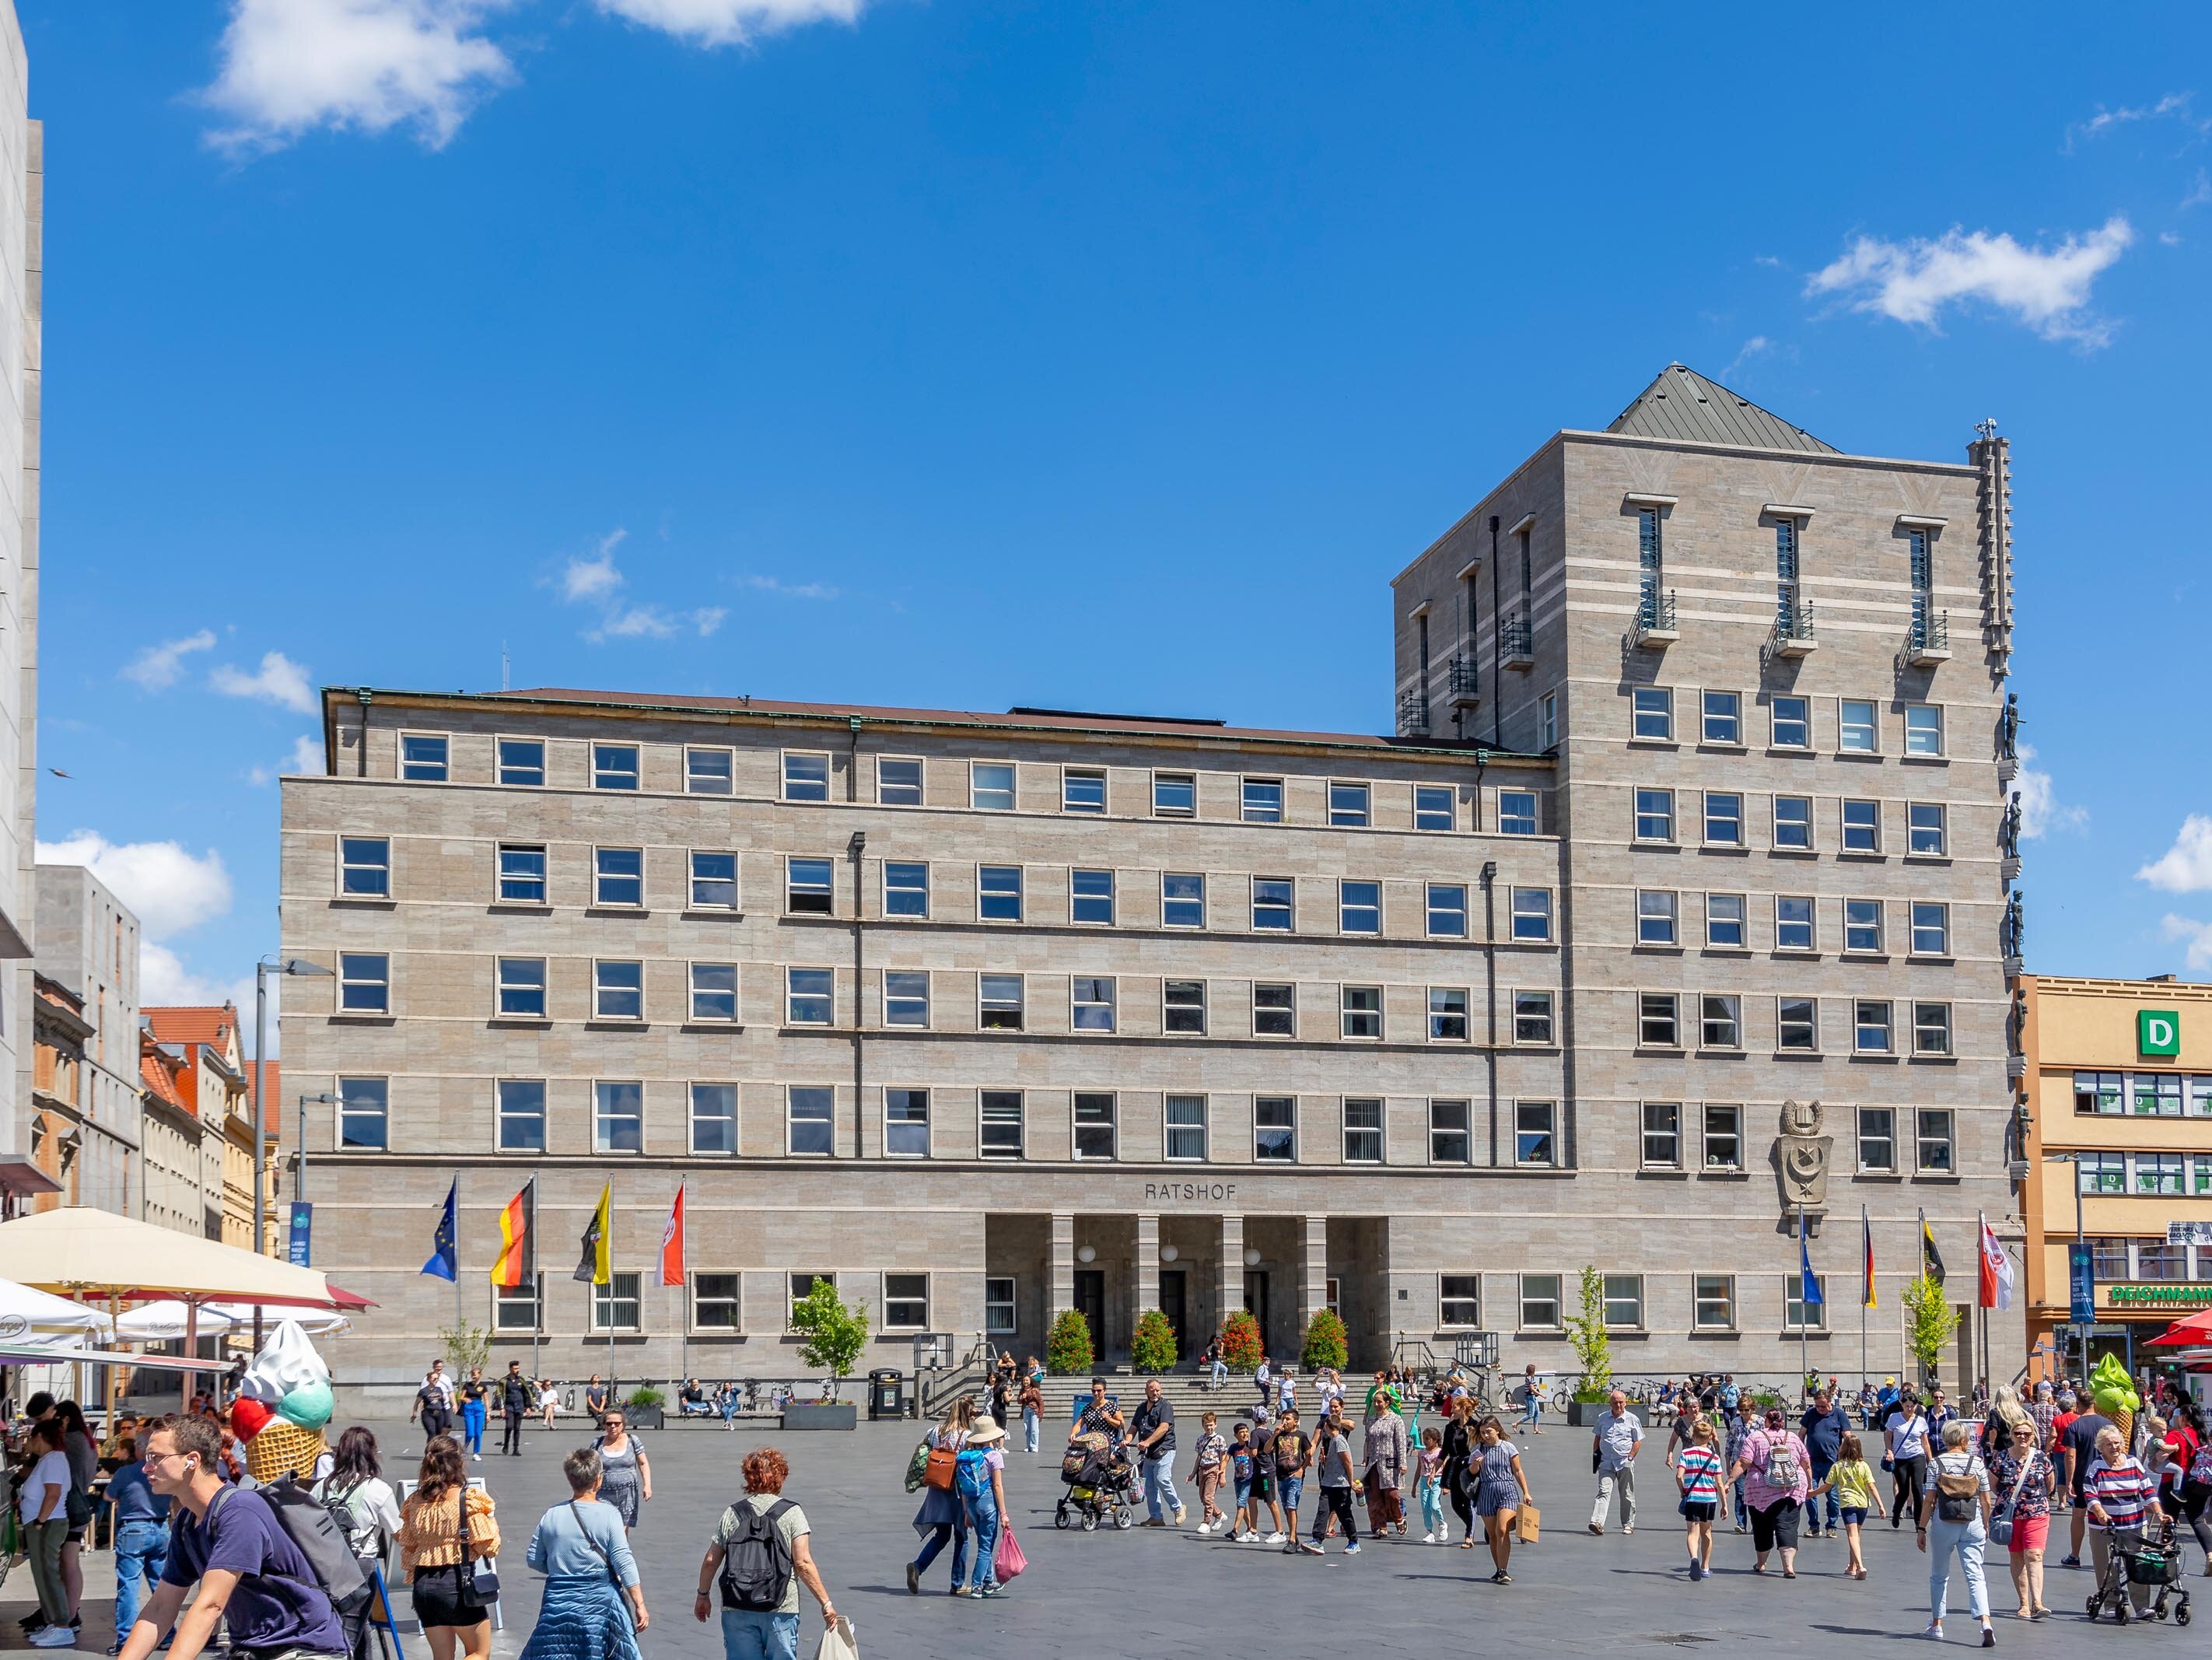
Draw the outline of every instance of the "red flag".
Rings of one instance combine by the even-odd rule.
[[[1980,1222],[1978,1306],[1987,1309],[2009,1310],[2014,1287],[2014,1273],[2007,1254],[1984,1216]]]
[[[665,1286],[679,1286],[685,1284],[684,1217],[684,1189],[680,1183],[670,1216],[665,1227],[660,1256],[660,1283]]]

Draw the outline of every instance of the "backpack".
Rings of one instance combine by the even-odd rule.
[[[339,1613],[349,1613],[364,1604],[372,1588],[352,1548],[348,1530],[352,1520],[344,1505],[319,1499],[289,1475],[255,1490],[309,1565],[313,1585]],[[242,1489],[232,1487],[216,1496],[220,1503],[234,1503]],[[211,1503],[207,1524],[211,1528],[216,1510]]]
[[[957,1456],[955,1477],[956,1491],[963,1498],[978,1499],[988,1495],[992,1488],[987,1453],[982,1450],[970,1449],[963,1450]]]
[[[910,1493],[919,1491],[926,1483],[933,1449],[931,1442],[926,1437],[916,1447],[910,1459],[905,1479],[905,1490]]]
[[[1780,1438],[1769,1441],[1765,1479],[1770,1486],[1778,1488],[1794,1488],[1799,1474],[1799,1462],[1795,1444],[1785,1432]]]
[[[763,1511],[744,1499],[732,1508],[737,1522],[737,1533],[728,1542],[719,1577],[724,1607],[755,1612],[776,1612],[792,1585],[794,1559],[777,1524],[783,1514],[794,1507],[793,1501],[779,1499]]]
[[[1965,1471],[1951,1471],[1939,1459],[1936,1485],[1937,1489],[1936,1515],[1940,1520],[1957,1523],[1971,1521],[1977,1512],[1980,1481],[1973,1475],[1970,1462]]]

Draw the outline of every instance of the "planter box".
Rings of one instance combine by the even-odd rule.
[[[858,1405],[849,1402],[793,1402],[786,1406],[781,1417],[781,1428],[787,1431],[853,1431],[857,1427]]]
[[[664,1427],[665,1409],[658,1406],[626,1406],[622,1408],[628,1428],[641,1431],[658,1432]]]

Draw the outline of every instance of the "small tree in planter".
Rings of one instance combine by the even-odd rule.
[[[1326,1307],[1316,1310],[1308,1321],[1302,1345],[1300,1358],[1303,1367],[1316,1372],[1324,1368],[1343,1369],[1348,1363],[1346,1330],[1340,1316]]]
[[[1605,1316],[1603,1274],[1595,1266],[1586,1266],[1580,1273],[1579,1312],[1567,1319],[1569,1341],[1581,1365],[1582,1379],[1574,1392],[1573,1401],[1585,1404],[1605,1402],[1611,1384],[1610,1341]]]
[[[1139,1373],[1156,1374],[1172,1371],[1178,1357],[1177,1335],[1161,1310],[1149,1308],[1139,1315],[1132,1338],[1132,1363]]]
[[[1233,1372],[1249,1373],[1255,1371],[1263,1353],[1263,1345],[1257,1321],[1249,1310],[1239,1310],[1231,1314],[1222,1329],[1224,1362]]]
[[[1062,1311],[1054,1321],[1048,1335],[1046,1358],[1048,1371],[1055,1375],[1075,1375],[1088,1372],[1093,1365],[1094,1352],[1092,1338],[1086,1318],[1079,1310],[1070,1309]]]
[[[803,1337],[799,1353],[808,1366],[823,1371],[829,1384],[823,1399],[836,1400],[840,1382],[850,1374],[867,1341],[868,1318],[863,1309],[843,1303],[830,1281],[817,1277],[808,1295],[793,1306],[790,1328]]]
[[[451,1377],[456,1379],[465,1378],[471,1369],[489,1365],[491,1333],[463,1319],[454,1327],[439,1329],[437,1336],[449,1365]]]
[[[1907,1347],[1918,1362],[1923,1383],[1936,1374],[1943,1349],[1950,1341],[1959,1325],[1959,1316],[1946,1298],[1942,1282],[1925,1272],[1905,1286],[1900,1297],[1905,1310],[1905,1338]]]

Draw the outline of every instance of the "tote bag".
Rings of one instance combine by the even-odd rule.
[[[816,1652],[816,1660],[859,1660],[859,1651],[853,1626],[848,1619],[840,1614],[834,1625],[826,1627]]]
[[[1012,1526],[1003,1526],[1000,1530],[994,1554],[993,1578],[1001,1585],[1008,1583],[1026,1569],[1027,1562]]]

